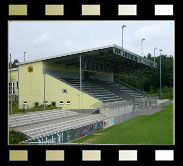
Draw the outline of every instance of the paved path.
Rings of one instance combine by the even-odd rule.
[[[142,115],[150,115],[154,114],[163,110],[165,108],[159,107],[155,107],[157,108],[154,108],[142,111],[141,114]]]

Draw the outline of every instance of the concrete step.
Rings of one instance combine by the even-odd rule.
[[[34,114],[25,115],[14,117],[10,117],[9,120],[9,127],[14,127],[26,125],[30,124],[37,123],[45,121],[67,117],[79,115],[80,113],[75,112],[71,111],[60,111],[60,110],[56,112],[46,113],[44,115],[44,111],[41,112],[43,112],[42,114],[38,113],[39,114],[34,113]]]
[[[104,120],[104,116],[103,118],[100,114],[98,115],[94,115],[82,118],[80,118],[64,122],[51,125],[41,127],[34,129],[27,130],[23,131],[22,132],[26,134],[32,138],[38,137],[41,136],[48,134],[55,133],[53,132],[58,132],[63,130],[67,130],[69,128],[75,128],[80,125],[81,126],[87,125],[85,124],[88,123],[95,123],[96,121],[100,121]]]

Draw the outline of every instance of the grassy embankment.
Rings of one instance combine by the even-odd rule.
[[[163,110],[163,111],[156,113],[152,115],[143,115],[134,119],[125,122],[97,132],[93,134],[74,141],[71,143],[76,143],[97,144],[173,144],[173,104],[166,106]]]

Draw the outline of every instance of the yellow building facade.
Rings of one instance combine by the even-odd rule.
[[[45,104],[48,105],[54,105],[57,107],[62,107],[62,109],[92,109],[94,108],[96,104],[101,105],[102,103],[100,101],[93,97],[87,94],[80,91],[80,90],[73,87],[53,77],[48,74],[44,74],[44,70],[53,70],[59,72],[59,71],[72,73],[79,74],[79,69],[75,67],[71,66],[70,67],[66,69],[65,65],[54,65],[53,63],[45,62],[45,67],[43,61],[38,61],[36,62],[19,65],[17,69],[13,71],[12,69],[11,73],[15,83],[20,87],[15,87],[16,91],[16,95],[18,96],[18,100],[19,108],[23,108],[24,103],[26,103],[28,108],[32,108],[35,106],[40,105],[44,105],[44,93],[45,95]],[[29,67],[32,67],[33,71],[31,72],[28,71]],[[66,94],[65,91],[63,94],[63,90],[66,90]],[[45,87],[45,92],[44,90]]]
[[[9,85],[8,91],[9,97],[11,93],[11,96],[12,94],[13,100],[18,100],[19,83],[18,80],[18,68],[13,68],[15,69],[11,69],[11,74],[9,69],[8,77],[8,81]]]

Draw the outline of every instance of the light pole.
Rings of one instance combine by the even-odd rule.
[[[122,27],[122,57],[123,55],[123,29],[128,26],[124,25]]]
[[[155,51],[157,48],[155,46],[154,51],[154,67],[155,65]]]
[[[158,50],[160,51],[160,97],[162,97],[162,93],[161,82],[161,53],[162,49]]]
[[[10,79],[9,77],[10,81],[9,88],[10,86],[9,90],[10,88],[9,92],[10,90],[10,110],[12,114],[12,89],[13,91],[12,83],[11,78],[12,80],[11,75],[11,53],[10,55],[10,67],[9,65],[10,71]]]
[[[44,112],[45,110],[45,61],[43,61],[44,74]]]
[[[26,52],[24,52],[24,63],[25,61],[25,56]]]
[[[142,38],[144,39],[141,40],[141,44],[142,56],[143,58],[143,41],[147,39]]]

